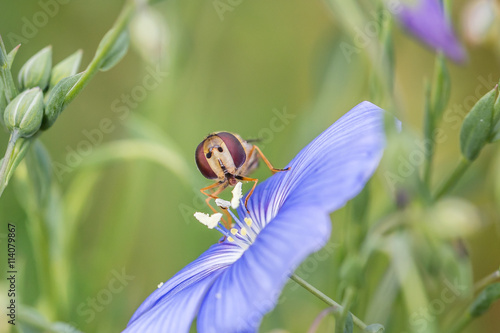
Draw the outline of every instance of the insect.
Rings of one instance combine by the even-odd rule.
[[[248,181],[255,182],[245,200],[245,207],[248,211],[247,204],[249,199],[258,183],[258,179],[246,177],[258,167],[259,157],[262,159],[273,173],[282,171],[286,171],[291,168],[281,169],[274,168],[258,147],[250,142],[244,140],[237,134],[226,132],[216,132],[209,135],[197,146],[195,156],[196,163],[198,168],[204,177],[216,180],[215,183],[200,190],[203,194],[207,196],[206,203],[214,212],[218,212],[210,205],[210,199],[217,199],[219,194],[227,187],[236,185],[238,181]],[[214,192],[208,193],[209,189]]]

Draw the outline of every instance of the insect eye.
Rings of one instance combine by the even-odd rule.
[[[207,160],[209,154],[211,155],[210,153],[205,155],[203,150],[203,146],[204,142],[203,142],[198,145],[198,146],[196,150],[195,157],[196,163],[199,170],[202,174],[205,177],[209,179],[213,179],[217,178],[217,176],[212,169],[209,164]]]
[[[218,147],[218,151],[221,152],[223,152],[223,148],[222,147]]]
[[[244,149],[242,145],[238,139],[232,134],[227,132],[220,132],[216,134],[224,141],[226,146],[229,153],[230,153],[236,167],[238,168],[243,165],[246,159],[246,154]]]
[[[206,154],[206,158],[209,159],[211,158],[212,154],[213,153],[209,152]]]

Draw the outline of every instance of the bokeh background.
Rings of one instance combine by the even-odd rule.
[[[199,202],[198,188],[211,184],[197,172],[194,161],[194,149],[208,133],[219,130],[235,131],[245,138],[261,138],[263,151],[275,166],[283,166],[308,142],[357,103],[370,98],[370,79],[374,66],[363,50],[347,58],[339,46],[343,42],[352,43],[354,37],[346,31],[341,15],[333,12],[321,1],[242,1],[220,16],[211,1],[163,1],[153,5],[148,21],[138,22],[133,31],[137,37],[126,57],[109,72],[99,73],[63,114],[52,128],[40,137],[54,164],[68,165],[68,156],[88,139],[84,132],[98,129],[103,118],[111,119],[114,128],[66,173],[54,172],[52,180],[59,193],[62,223],[70,223],[75,232],[67,252],[60,286],[66,301],[56,309],[49,303],[38,301],[42,292],[36,270],[36,247],[30,241],[30,221],[22,203],[25,195],[13,179],[0,201],[1,235],[4,242],[7,222],[17,225],[17,252],[19,265],[18,302],[37,310],[50,320],[66,322],[84,332],[115,332],[123,329],[133,312],[154,289],[219,239],[218,233],[204,228],[191,215],[196,211],[207,211]],[[473,204],[478,211],[477,226],[464,239],[473,281],[479,280],[497,269],[500,262],[500,231],[499,188],[500,152],[498,144],[488,146],[452,194]],[[52,45],[55,63],[79,49],[83,50],[82,69],[90,61],[101,38],[112,25],[124,1],[75,0],[63,5],[56,0],[58,12],[21,46],[13,67],[14,74],[30,56],[47,45]],[[394,24],[396,106],[391,109],[415,137],[421,136],[424,104],[424,80],[432,77],[435,54]],[[481,77],[495,81],[500,77],[500,42],[486,42],[475,45],[466,42],[468,61],[461,66],[448,61],[452,85],[449,107],[462,104],[482,84]],[[280,304],[264,318],[261,332],[305,332],[325,305],[307,292],[290,284],[284,290]],[[348,214],[349,206],[333,215],[333,243],[342,256],[332,254],[306,273],[307,280],[334,298],[341,299],[339,271],[345,251],[341,248],[348,228],[342,221]],[[26,17],[29,21],[41,8],[38,1],[2,1],[0,8],[0,32],[8,50],[15,46],[8,38],[9,33],[21,34]],[[459,155],[458,130],[445,122],[442,127],[449,139],[437,147],[433,185],[437,184],[455,165]],[[387,185],[381,170],[374,178],[371,196],[378,204],[370,215],[373,220],[381,217],[394,203],[395,194]],[[500,328],[500,304],[496,304],[490,311],[467,328],[465,332],[498,332]],[[362,303],[374,295],[377,285],[370,284],[371,275],[380,277],[380,265],[365,267],[365,296],[359,297],[353,312],[365,319],[368,305]],[[130,278],[120,290],[94,308],[88,300],[103,294],[117,273],[125,271]],[[158,66],[162,73],[158,86],[128,104],[120,99],[131,95]],[[445,321],[431,317],[431,321],[446,323],[469,304],[471,298],[463,297],[450,305],[455,311],[444,311]],[[465,33],[460,27],[466,1],[454,1],[453,16],[460,37],[463,41]],[[396,312],[401,318],[398,325],[411,332],[407,316]],[[329,318],[319,327],[322,332],[332,331],[333,319]],[[0,149],[4,151],[8,138],[6,131],[0,131]],[[271,174],[262,167],[254,176],[263,180]],[[369,1],[359,1],[366,10],[366,17],[372,20]],[[149,150],[133,144],[145,141],[156,144]],[[6,299],[4,280],[0,284],[2,305]],[[36,315],[27,310],[24,321],[35,321]],[[0,331],[11,329],[2,318]],[[405,298],[399,293],[395,302]],[[281,126],[273,130],[275,122]]]

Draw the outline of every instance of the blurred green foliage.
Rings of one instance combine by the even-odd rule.
[[[153,6],[168,28],[158,34],[167,41],[161,50],[162,68],[146,60],[133,48],[113,70],[97,75],[51,128],[39,138],[45,147],[35,147],[0,200],[1,239],[3,244],[7,222],[17,225],[19,303],[36,308],[50,319],[66,322],[85,332],[112,332],[122,330],[136,308],[156,287],[218,240],[218,236],[195,221],[191,214],[205,208],[199,205],[199,189],[209,183],[197,172],[194,162],[194,149],[207,133],[219,130],[233,131],[249,139],[262,138],[261,147],[276,167],[285,165],[303,146],[353,106],[371,96],[370,74],[374,71],[370,58],[361,53],[346,59],[338,44],[351,41],[341,17],[330,12],[323,2],[280,1],[245,1],[219,16],[212,2],[164,1]],[[352,208],[369,206],[356,200],[333,215],[333,234],[327,260],[316,260],[313,272],[304,264],[298,274],[336,300],[349,300],[356,315],[370,323],[391,320],[386,332],[409,325],[403,308],[390,308],[390,300],[406,306],[417,315],[426,309],[427,301],[440,297],[445,279],[454,277],[466,282],[469,265],[475,282],[498,268],[500,256],[500,153],[498,145],[488,145],[451,194],[464,199],[453,202],[447,214],[464,205],[476,206],[478,226],[464,238],[465,245],[450,236],[457,248],[467,248],[463,263],[456,264],[456,253],[432,236],[426,223],[437,215],[418,202],[386,216],[389,211],[413,199],[413,191],[392,193],[381,170],[370,184],[370,209],[362,214]],[[82,48],[84,65],[89,63],[100,41],[119,13],[124,1],[87,0],[60,4],[52,17],[23,42],[12,68],[16,74],[24,62],[46,45],[52,45],[54,64]],[[493,87],[500,75],[498,45],[469,46],[469,61],[464,67],[448,63],[452,91],[447,109],[453,117],[439,125],[447,139],[437,144],[431,183],[433,187],[453,169],[460,153],[458,136],[462,118],[476,100]],[[423,130],[424,80],[433,78],[435,55],[394,26],[394,84],[396,105],[381,99],[381,106],[392,110],[404,124],[410,146]],[[263,319],[262,332],[280,329],[304,333],[326,305],[291,283],[285,288],[279,306]],[[9,32],[21,35],[26,23],[42,9],[37,1],[20,2],[10,1],[1,4],[0,29],[8,51],[17,45],[9,41]],[[391,227],[379,234],[410,225],[409,229],[394,236],[384,246],[386,254],[379,253],[364,266],[359,267],[363,252],[354,246],[382,221]],[[33,159],[43,160],[50,154],[53,169],[50,202],[39,206],[34,182],[28,181],[27,169]],[[488,312],[463,332],[498,332],[500,305],[496,302]],[[46,281],[36,273],[40,265],[48,264],[39,255],[40,246],[48,246],[60,260],[50,263],[54,280]],[[59,242],[35,245],[29,240],[38,220]],[[45,284],[56,290],[51,294],[64,301],[56,306],[38,303]],[[389,147],[382,167],[387,168],[411,147]],[[424,280],[410,279],[399,285],[403,275],[424,271]],[[463,309],[473,300],[469,295],[459,295],[456,308]],[[453,17],[459,19],[465,1],[453,2]],[[354,268],[361,281],[351,284],[345,281]],[[0,150],[4,152],[9,135],[0,131]],[[122,273],[130,277],[122,281],[118,292],[110,292]],[[324,332],[334,330],[331,317],[319,327]],[[23,320],[36,322],[37,314],[26,310]],[[107,294],[112,298],[93,306],[91,300]],[[254,176],[263,180],[271,174],[263,167]],[[444,312],[444,322],[452,320],[460,311]],[[5,280],[0,283],[2,305],[6,299]],[[360,0],[370,16],[374,8]],[[90,151],[78,159],[77,150]],[[2,319],[0,330],[8,327]],[[52,223],[63,225],[52,230]],[[69,240],[64,233],[75,234]],[[439,325],[431,319],[429,325]]]

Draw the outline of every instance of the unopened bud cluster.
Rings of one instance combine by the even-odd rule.
[[[64,102],[68,93],[82,75],[76,74],[79,68],[82,54],[78,51],[53,67],[52,62],[52,46],[45,47],[33,56],[23,65],[18,74],[18,88],[14,82],[10,69],[18,49],[18,46],[8,54],[0,39],[0,73],[1,77],[0,84],[0,120],[11,133],[15,132],[21,137],[30,137],[40,130],[44,130],[51,127],[66,105]]]

